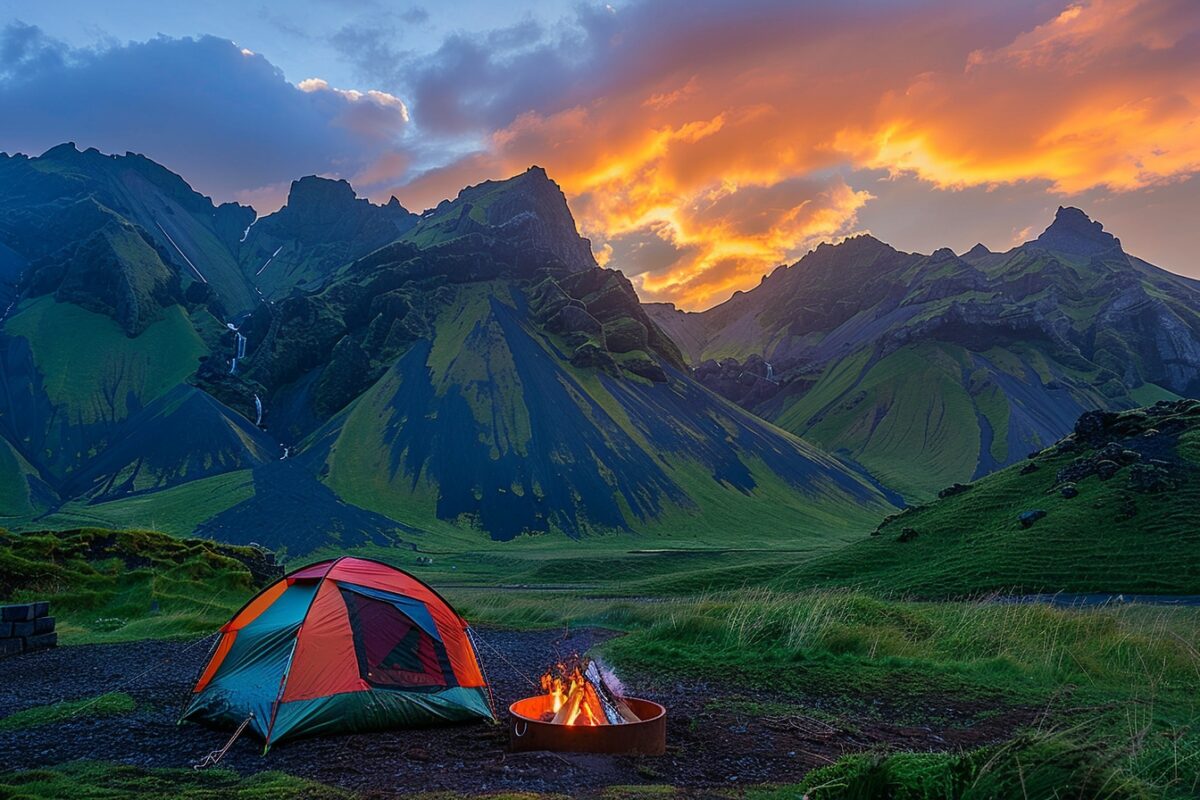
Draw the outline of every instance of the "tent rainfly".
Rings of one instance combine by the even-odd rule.
[[[431,588],[408,573],[369,559],[345,557],[306,566],[287,575],[258,594],[221,629],[221,639],[195,686],[183,718],[232,727],[249,719],[249,728],[265,741],[264,751],[282,740],[315,734],[377,730],[492,717],[487,688],[463,618]]]

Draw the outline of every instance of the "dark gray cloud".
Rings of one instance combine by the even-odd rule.
[[[37,153],[65,140],[111,152],[140,151],[182,174],[199,189],[221,198],[289,181],[302,174],[329,173],[352,176],[398,150],[408,114],[397,99],[381,93],[359,94],[308,83],[305,91],[292,84],[265,57],[244,51],[229,41],[213,37],[175,39],[166,37],[98,49],[69,49],[32,26],[14,22],[0,32],[0,106],[4,111],[0,150]]]

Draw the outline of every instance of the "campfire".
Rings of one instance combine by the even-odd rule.
[[[558,664],[541,677],[542,694],[520,700],[510,706],[510,744],[514,751],[539,750],[556,750],[584,752],[660,754],[665,750],[665,709],[660,705],[647,700],[626,696],[623,686],[613,673],[595,660],[576,658],[565,664]]]
[[[568,669],[563,663],[541,676],[541,688],[551,699],[551,708],[543,713],[543,721],[567,725],[615,725],[641,721],[623,699],[623,689],[612,673],[601,668],[596,661],[588,659]]]

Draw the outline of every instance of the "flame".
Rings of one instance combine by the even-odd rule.
[[[559,663],[540,677],[540,685],[543,692],[551,698],[550,709],[555,716],[566,706],[569,712],[562,724],[591,726],[607,724],[597,693],[585,679],[580,666],[576,664],[570,667]]]

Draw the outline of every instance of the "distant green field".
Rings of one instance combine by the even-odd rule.
[[[91,526],[116,529],[138,529],[159,531],[177,536],[187,536],[203,521],[254,495],[253,477],[250,470],[239,470],[193,481],[159,491],[96,504],[79,501],[69,503],[57,509],[51,514],[33,519],[14,520],[12,524],[25,528],[65,529]]]

